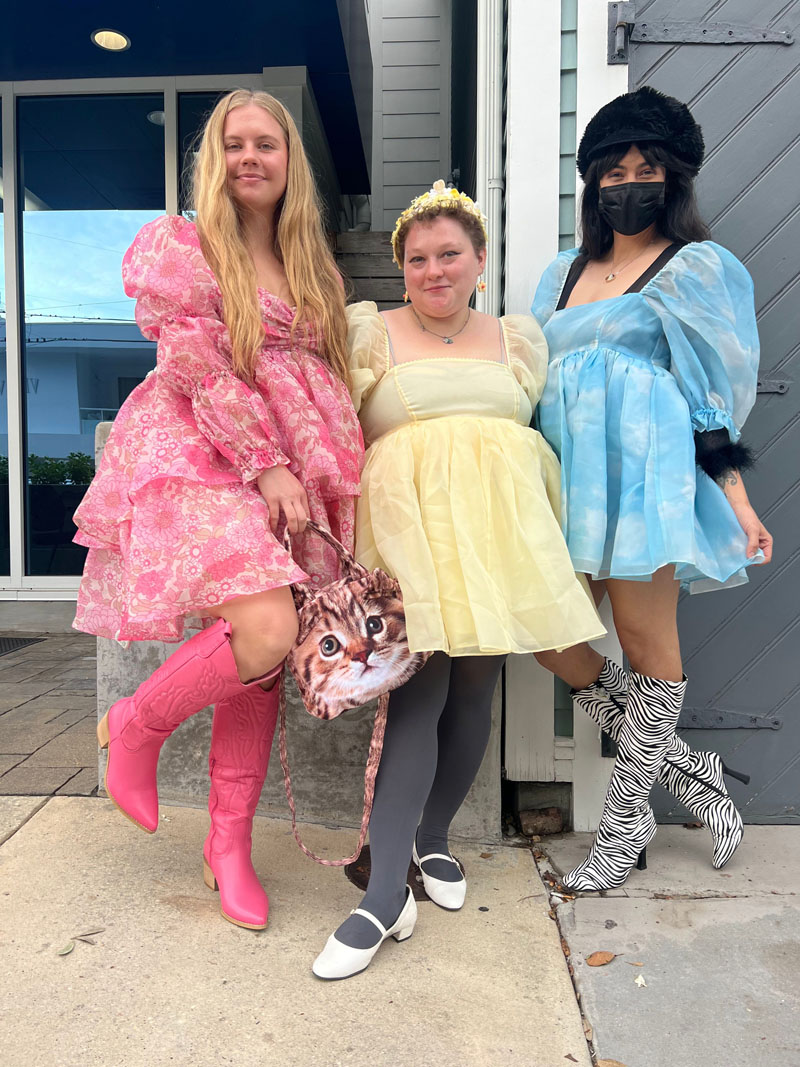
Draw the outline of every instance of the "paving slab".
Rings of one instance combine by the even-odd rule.
[[[734,856],[722,870],[717,871],[710,865],[713,849],[711,834],[705,829],[688,829],[680,825],[662,825],[647,850],[648,868],[644,871],[632,871],[623,889],[613,891],[614,895],[634,897],[665,893],[673,895],[750,895],[756,891],[792,895],[800,890],[800,826],[746,826],[744,838]],[[538,847],[547,853],[555,874],[566,874],[585,858],[594,835],[587,833],[572,833],[544,839]]]
[[[64,727],[50,721],[31,726],[22,721],[7,725],[2,722],[4,717],[0,716],[0,752],[13,754],[22,752],[28,756],[63,731]]]
[[[27,761],[13,768],[0,777],[0,795],[42,795],[54,793],[72,779],[79,772],[79,768],[73,766],[61,767],[28,767]]]
[[[27,767],[84,767],[94,763],[96,775],[96,722],[94,716],[87,716],[70,726],[58,719],[57,724],[65,727],[62,732],[33,753],[26,762]]]
[[[752,898],[677,900],[666,901],[641,898],[580,898],[558,910],[584,1012],[593,1028],[595,1048],[601,1058],[614,1058],[629,1067],[694,1067],[699,1064],[721,1067],[791,1067],[800,1063],[800,978],[796,967],[800,944],[800,909],[787,898],[761,896]],[[620,954],[605,967],[588,967],[585,958],[599,949]]]
[[[96,699],[93,694],[80,691],[63,692],[59,690],[54,690],[42,696],[28,701],[20,708],[13,708],[14,713],[23,709],[28,713],[49,712],[48,721],[65,711],[71,711],[80,710],[84,715],[96,713]],[[4,720],[0,718],[0,725]]]
[[[0,669],[0,692],[5,692],[5,685],[13,683],[19,683],[36,679],[48,674],[48,669],[42,662],[30,662],[32,663],[5,667],[6,668]],[[0,659],[0,663],[4,662]]]
[[[0,796],[0,845],[12,835],[40,808],[45,804],[48,798],[44,796]]]
[[[54,689],[57,684],[62,688],[74,688],[70,685],[62,686],[51,680],[35,680],[16,683],[6,683],[0,692],[0,713],[16,707],[30,700],[48,693]]]
[[[421,1067],[556,1067],[591,1063],[556,927],[529,852],[500,846],[459,845],[471,881],[466,907],[452,914],[424,902],[413,938],[384,946],[367,972],[346,982],[323,983],[311,976],[310,964],[334,927],[358,903],[359,893],[338,869],[317,866],[300,853],[284,820],[256,819],[254,860],[271,896],[270,927],[261,934],[242,930],[220,919],[218,900],[201,882],[201,849],[208,819],[202,811],[165,807],[157,835],[140,833],[105,800],[54,797],[0,849],[0,878],[8,895],[0,895],[0,973],[5,980],[4,1007],[15,1023],[4,1039],[3,1067],[160,1067],[168,1065],[259,1067]],[[353,832],[306,826],[302,832],[312,847],[343,856],[353,847]],[[55,954],[76,934],[102,927],[95,946],[79,943],[68,956]],[[31,1005],[46,1005],[47,1026]]]
[[[584,1013],[592,1027],[596,1055],[633,1067],[794,1067],[800,1064],[800,973],[797,964],[800,948],[800,826],[747,827],[744,842],[723,872],[710,868],[710,837],[706,832],[662,825],[648,853],[648,870],[633,873],[623,889],[607,894],[586,894],[557,905],[558,921],[567,944]],[[592,835],[575,833],[541,843],[554,873],[565,872],[584,857]],[[617,954],[604,966],[589,966],[586,959],[598,950]]]
[[[55,791],[56,795],[75,796],[93,796],[97,794],[98,788],[98,778],[97,767],[94,763],[91,767],[82,767],[78,773]]]

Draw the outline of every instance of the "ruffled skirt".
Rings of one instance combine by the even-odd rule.
[[[746,567],[763,559],[761,552],[749,560],[746,555],[747,540],[721,488],[697,466],[690,413],[672,374],[662,367],[628,353],[602,347],[582,351],[551,363],[547,383],[537,410],[538,426],[561,460],[562,525],[575,569],[595,577],[648,580],[660,567],[674,563],[676,578],[693,593],[747,582]]]
[[[181,641],[185,626],[199,627],[209,620],[208,610],[230,599],[304,581],[316,588],[337,578],[338,556],[311,532],[292,539],[292,556],[270,530],[268,507],[253,481],[244,485],[240,475],[199,432],[188,401],[164,387],[154,374],[130,395],[115,421],[94,480],[74,516],[78,531],[74,541],[89,548],[79,593],[74,628],[121,641],[138,640]],[[355,498],[349,495],[333,496],[323,479],[304,478],[312,518],[330,530],[347,548],[353,545]]]
[[[415,652],[441,650],[451,655],[522,653],[566,647],[605,633],[586,587],[575,575],[559,526],[559,472],[557,460],[539,433],[507,419],[456,416],[419,421],[386,434],[368,449],[357,516],[356,555],[366,567],[380,566],[399,580],[402,589],[410,648]]]

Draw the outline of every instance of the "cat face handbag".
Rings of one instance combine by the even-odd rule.
[[[286,660],[307,711],[325,721],[379,698],[365,775],[365,797],[359,845],[352,857],[335,861],[321,859],[307,849],[298,835],[286,746],[286,706],[284,678],[281,695],[280,754],[295,839],[303,852],[324,865],[341,866],[352,862],[358,857],[366,836],[385,729],[389,692],[403,684],[425,664],[429,654],[409,651],[400,584],[379,568],[371,571],[359,564],[331,533],[310,520],[305,528],[321,538],[340,556],[340,578],[315,592],[300,584],[292,587],[299,625],[297,640]],[[288,535],[283,539],[290,550]]]

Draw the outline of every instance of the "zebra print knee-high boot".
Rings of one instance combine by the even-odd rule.
[[[623,884],[637,859],[642,861],[644,850],[656,832],[655,818],[648,802],[649,793],[662,765],[677,723],[687,681],[677,682],[651,678],[630,671],[627,707],[618,743],[618,753],[595,840],[586,860],[563,879],[564,885],[575,890],[599,890],[615,888]]]
[[[709,828],[714,842],[713,867],[720,870],[730,859],[743,839],[743,821],[725,787],[724,774],[747,784],[750,780],[748,775],[728,768],[717,752],[694,751],[683,739],[674,734],[657,780],[698,819]],[[625,672],[613,661],[606,659],[597,682],[581,690],[571,692],[573,699],[614,741],[618,741],[624,720],[627,697],[627,682]]]

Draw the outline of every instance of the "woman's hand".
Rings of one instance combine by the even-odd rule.
[[[736,503],[730,502],[738,521],[748,538],[746,554],[750,559],[760,547],[764,556],[764,563],[770,562],[772,554],[773,539],[749,503]]]
[[[759,548],[763,551],[764,563],[771,562],[773,539],[762,523],[749,501],[741,476],[738,471],[730,471],[724,476],[723,489],[740,525],[748,538],[746,552],[747,558],[752,558]]]
[[[258,488],[267,504],[269,511],[270,528],[276,536],[281,512],[285,515],[287,528],[290,534],[295,534],[303,531],[310,516],[307,495],[302,485],[286,466],[278,465],[262,472],[257,479]]]

